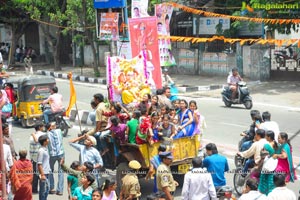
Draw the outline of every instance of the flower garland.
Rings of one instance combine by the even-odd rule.
[[[109,96],[110,100],[114,101],[113,100],[113,95],[112,80],[112,75],[111,64],[111,60],[110,56],[107,57],[108,61],[108,75],[109,89],[108,88],[109,92]]]
[[[250,44],[254,43],[261,44],[274,44],[280,47],[280,46],[287,45],[287,46],[293,44],[297,43],[299,48],[300,48],[300,39],[264,39],[260,38],[256,39],[252,38],[247,39],[233,38],[226,38],[223,36],[214,36],[211,38],[200,38],[194,37],[174,36],[159,36],[160,40],[162,38],[167,38],[174,42],[176,41],[181,42],[201,43],[210,42],[217,40],[222,40],[226,43],[230,43],[232,44],[238,42],[240,42],[240,45],[244,45],[246,43],[250,43]]]
[[[206,17],[212,17],[229,18],[232,20],[246,21],[250,21],[258,23],[275,24],[290,24],[290,23],[294,24],[298,24],[300,23],[300,19],[280,19],[262,18],[253,18],[241,16],[233,16],[222,14],[221,14],[199,10],[173,2],[169,3],[168,4],[187,12],[189,12],[198,15],[202,15]]]
[[[148,83],[148,79],[147,68],[147,57],[146,50],[141,51],[143,52],[143,58],[144,68],[144,72],[146,80],[146,85]]]

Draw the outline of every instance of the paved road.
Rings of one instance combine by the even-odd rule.
[[[216,143],[220,152],[228,157],[230,163],[230,167],[234,168],[232,159],[237,149],[237,143],[240,138],[239,133],[249,127],[250,119],[249,110],[244,109],[242,106],[238,106],[231,108],[225,108],[220,99],[206,97],[202,97],[202,99],[199,94],[192,97],[192,98],[197,100],[199,109],[206,118],[208,127],[203,138],[205,143],[212,141]],[[262,112],[266,110],[272,113],[272,119],[278,122],[281,129],[287,132],[291,135],[300,128],[299,124],[300,114],[297,110],[292,110],[287,106],[266,104],[263,102],[256,102],[254,99],[254,105],[253,109],[257,109]],[[97,85],[93,85],[85,83],[75,83],[75,86],[77,94],[77,100],[78,108],[81,109],[90,110],[90,107],[89,103],[94,93],[105,93],[105,86]],[[13,135],[16,147],[16,149],[23,147],[28,147],[28,138],[33,129],[23,129],[16,124],[13,129]],[[68,145],[68,140],[76,136],[79,131],[79,127],[76,124],[70,131],[69,136],[65,138],[64,142],[66,153],[66,164],[70,164],[73,160],[77,160],[78,152]],[[59,92],[64,95],[64,101],[65,105],[68,105],[69,95],[69,87],[67,81],[58,79],[57,84],[59,88]],[[299,135],[292,141],[294,152],[294,160],[298,163],[300,144]],[[141,179],[142,190],[143,194],[148,194],[151,192],[152,182],[146,182]],[[49,196],[50,200],[54,199],[58,200],[63,199],[67,199],[67,192],[65,188],[64,197],[55,196]],[[288,186],[296,192],[300,188],[299,181],[295,183]],[[229,185],[232,185],[232,174],[225,174]],[[177,199],[179,199],[181,190],[179,187],[176,192]],[[33,199],[39,199],[36,194]],[[184,97],[190,101],[191,97]],[[277,98],[275,96],[271,98]]]

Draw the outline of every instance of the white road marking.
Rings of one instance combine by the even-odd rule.
[[[243,127],[244,129],[245,125],[243,125],[235,124],[222,122],[220,124],[232,126],[239,127]]]
[[[284,106],[272,104],[259,102],[253,101],[254,106],[255,105],[266,106],[270,107],[279,108],[285,109],[291,111],[296,111],[300,112],[300,111],[299,107]],[[222,102],[222,99],[221,98],[205,97],[191,97],[194,98],[205,100],[212,101],[218,101]],[[185,96],[184,94],[181,96]],[[236,104],[239,105],[241,104]],[[189,98],[191,98],[190,96]]]

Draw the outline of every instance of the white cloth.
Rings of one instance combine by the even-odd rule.
[[[161,76],[163,86],[169,86],[170,83],[171,85],[175,83],[174,82],[169,75],[165,74],[167,75],[163,74],[162,73],[162,78]]]
[[[217,199],[216,192],[211,175],[210,173],[209,173],[205,170],[201,168],[195,168],[191,171],[187,172],[184,178],[184,181],[182,191],[182,200],[204,200]]]
[[[3,58],[1,52],[0,53],[0,63],[3,63]]]
[[[241,82],[241,78],[238,76],[233,76],[231,73],[227,78],[227,83],[230,84],[237,84],[240,80]]]
[[[35,142],[33,136],[30,136],[29,141],[30,145],[30,149],[29,151],[31,160],[32,160],[36,162],[37,162],[37,157],[38,151],[41,146],[39,142],[37,142],[39,141]],[[37,139],[38,141],[38,138],[42,135],[47,133],[41,131],[37,131],[35,134],[35,135]]]
[[[254,155],[254,160],[257,165],[261,158],[261,151],[264,147],[264,145],[268,143],[266,139],[264,138],[263,138],[258,141],[254,142],[249,149],[243,152],[241,152],[241,156],[245,158],[248,158]]]
[[[269,130],[274,132],[274,138],[278,144],[278,137],[280,132],[278,124],[274,121],[266,121],[262,123],[259,128],[264,130],[267,131]]]
[[[268,200],[296,200],[296,196],[294,192],[286,187],[277,187],[273,189],[272,192],[269,193],[267,197]]]
[[[9,145],[3,144],[4,159],[6,163],[6,170],[9,171],[10,171],[10,168],[13,164],[13,162],[11,150]]]
[[[265,200],[267,199],[266,195],[263,194],[258,191],[253,190],[249,191],[249,192],[242,195],[239,199],[240,200]]]

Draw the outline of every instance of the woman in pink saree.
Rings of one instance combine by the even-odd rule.
[[[284,173],[286,176],[285,182],[293,182],[297,179],[295,171],[293,164],[292,153],[292,148],[289,142],[287,133],[283,132],[281,132],[278,137],[278,141],[280,145],[279,148],[278,154],[274,154],[273,157],[274,158],[278,159],[278,164],[275,170],[275,172],[282,173]]]

